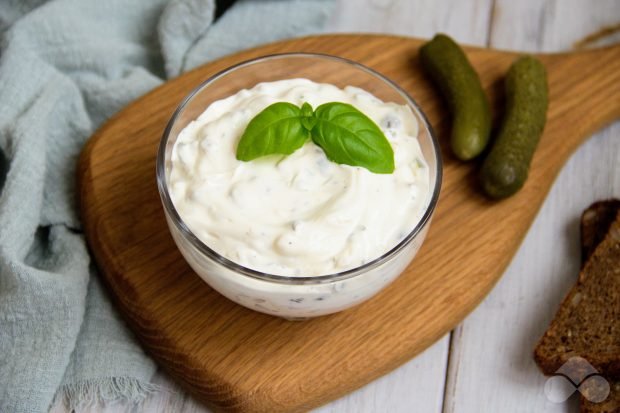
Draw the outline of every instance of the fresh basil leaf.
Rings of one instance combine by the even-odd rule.
[[[249,161],[264,156],[274,154],[290,154],[301,147],[306,142],[310,135],[309,131],[301,123],[301,109],[293,104],[285,102],[278,102],[267,107],[252,119],[249,123],[241,137],[236,150],[236,159],[244,161]]]
[[[313,129],[316,123],[316,118],[314,115],[314,111],[309,103],[305,102],[301,108],[301,121],[303,126],[309,131]]]
[[[394,155],[393,150],[389,142],[378,126],[368,117],[351,105],[338,102],[331,102],[319,106],[315,111],[316,123],[311,132],[313,141],[323,149],[329,159],[337,163],[363,167],[374,173],[386,174],[394,172]]]

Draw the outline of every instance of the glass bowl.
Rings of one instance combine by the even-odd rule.
[[[289,319],[301,319],[338,312],[367,300],[393,281],[410,263],[420,248],[428,230],[441,187],[442,167],[439,147],[428,121],[414,100],[397,85],[377,72],[358,63],[334,56],[303,53],[289,53],[261,57],[235,65],[211,77],[190,93],[178,107],[165,129],[158,151],[156,170],[158,186],[169,229],[182,255],[197,274],[214,289],[232,301],[253,310]],[[330,83],[341,88],[350,85],[364,89],[384,101],[408,106],[419,122],[418,141],[429,168],[430,190],[422,218],[408,235],[385,254],[356,268],[341,272],[316,276],[285,276],[265,273],[242,266],[220,255],[199,239],[180,217],[171,199],[167,185],[171,167],[170,157],[178,134],[213,102],[229,96],[245,88],[250,88],[259,83],[290,78],[306,78],[319,83]]]

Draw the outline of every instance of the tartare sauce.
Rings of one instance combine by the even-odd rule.
[[[314,276],[330,274],[354,268],[380,257],[394,247],[412,231],[421,218],[429,203],[429,170],[417,140],[418,124],[414,115],[408,107],[382,101],[364,90],[349,86],[341,89],[333,85],[316,83],[306,79],[290,79],[260,84],[213,103],[194,121],[187,125],[180,133],[172,151],[169,190],[174,205],[181,218],[192,232],[214,251],[240,265],[269,274],[292,276]],[[284,101],[299,105],[308,102],[314,108],[326,102],[341,102],[351,104],[368,116],[382,129],[394,151],[395,169],[393,174],[375,174],[363,168],[337,164],[328,160],[323,151],[310,140],[300,149],[288,156],[272,155],[247,162],[237,160],[235,155],[238,142],[250,120],[269,105]]]

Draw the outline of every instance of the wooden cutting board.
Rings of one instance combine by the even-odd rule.
[[[128,106],[105,124],[90,140],[80,158],[78,171],[81,212],[87,239],[100,269],[119,308],[149,354],[195,396],[214,407],[231,411],[254,412],[301,411],[326,403],[381,376],[422,351],[455,326],[487,295],[513,257],[562,165],[579,144],[600,127],[620,117],[620,47],[569,54],[539,55],[549,73],[550,101],[547,125],[532,165],[528,182],[516,196],[500,202],[492,202],[481,196],[475,183],[479,164],[457,162],[447,149],[449,118],[441,99],[422,72],[416,53],[423,41],[404,37],[369,35],[327,35],[284,41],[235,54],[196,69],[170,81]],[[444,180],[438,207],[426,241],[415,260],[395,282],[370,301],[345,312],[302,322],[291,322],[254,312],[228,301],[206,285],[186,264],[169,234],[156,187],[155,156],[164,127],[182,98],[212,74],[240,61],[266,54],[297,51],[317,52],[346,57],[372,67],[401,85],[422,106],[443,144]],[[474,48],[465,48],[493,102],[496,118],[501,114],[502,77],[518,54]]]

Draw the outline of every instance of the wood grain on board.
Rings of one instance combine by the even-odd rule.
[[[449,121],[442,103],[423,74],[416,57],[421,40],[377,35],[330,35],[291,40],[247,51],[210,63],[169,82],[125,108],[98,131],[82,153],[79,168],[81,210],[87,238],[101,270],[122,312],[148,351],[169,373],[199,398],[217,407],[233,411],[303,410],[325,403],[374,379],[416,355],[456,325],[481,301],[498,279],[518,247],[561,166],[576,147],[595,130],[620,116],[620,47],[572,54],[539,56],[549,71],[550,101],[547,126],[534,160],[527,185],[516,196],[501,202],[488,201],[475,190],[476,165],[457,162],[444,149],[444,183],[440,200],[427,240],[411,266],[394,283],[370,301],[345,312],[300,323],[289,322],[247,310],[218,295],[196,276],[183,260],[168,233],[155,184],[154,163],[159,138],[174,109],[187,93],[211,74],[240,61],[270,53],[296,51],[329,53],[356,60],[377,70],[398,83],[419,102],[444,143]],[[469,48],[467,53],[497,109],[501,100],[501,78],[517,54]]]

